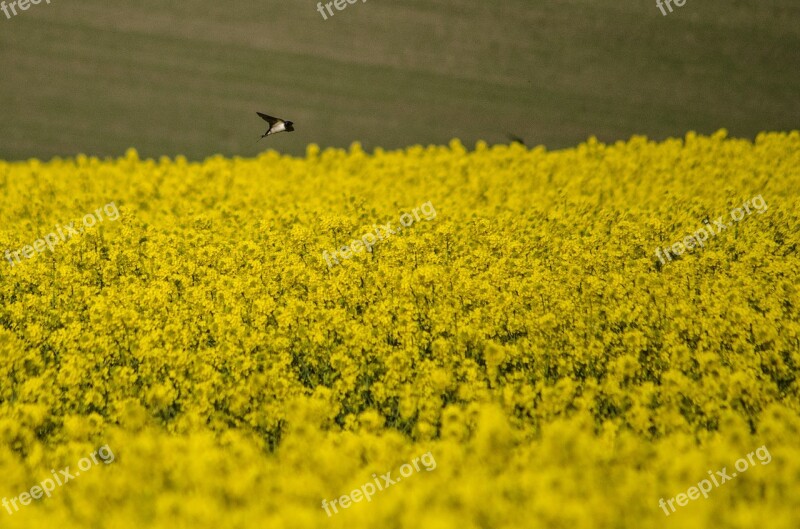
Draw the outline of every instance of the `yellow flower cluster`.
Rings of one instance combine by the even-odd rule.
[[[53,249],[0,271],[0,499],[16,496],[100,446],[109,445],[117,457],[14,513],[0,510],[0,525],[8,529],[355,528],[743,528],[796,529],[800,515],[800,227],[800,133],[762,133],[753,141],[730,139],[723,130],[709,137],[692,134],[658,143],[639,136],[609,146],[593,140],[563,151],[479,143],[470,151],[460,143],[366,154],[358,143],[347,150],[308,148],[304,159],[267,152],[254,159],[213,157],[199,163],[183,159],[141,160],[133,149],[120,159],[77,158],[0,163],[0,250],[20,248],[54,226],[112,201],[120,208],[118,222],[98,224]],[[320,504],[430,451],[437,466],[329,518]],[[329,269],[321,255],[428,201],[438,214]],[[756,195],[770,206],[664,265],[655,253]],[[658,505],[764,445],[773,459],[667,516]]]

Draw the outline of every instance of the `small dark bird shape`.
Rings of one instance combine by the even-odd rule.
[[[285,131],[290,132],[294,131],[293,125],[293,121],[285,121],[285,120],[267,115],[260,112],[256,112],[260,117],[269,123],[269,128],[259,140],[271,134],[274,134]]]
[[[510,133],[507,133],[507,137],[511,142],[512,143],[517,143],[523,145],[521,146],[525,146],[525,143],[523,139],[517,136]]]

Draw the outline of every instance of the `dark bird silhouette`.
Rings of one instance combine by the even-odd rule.
[[[283,131],[290,132],[294,131],[293,125],[293,121],[285,121],[285,120],[267,115],[257,111],[258,116],[268,122],[269,126],[268,130],[265,133],[259,140],[271,134],[275,134]]]
[[[512,143],[518,143],[522,145],[523,146],[525,146],[525,143],[523,139],[510,133],[507,133],[507,137],[510,141]]]

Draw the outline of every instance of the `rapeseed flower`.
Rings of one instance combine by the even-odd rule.
[[[640,136],[608,146],[594,139],[562,152],[480,143],[471,152],[462,143],[367,153],[356,143],[349,150],[308,147],[303,159],[266,152],[253,159],[142,160],[132,148],[120,159],[75,158],[1,163],[0,245],[17,249],[46,229],[114,200],[121,217],[17,266],[0,267],[0,497],[14,497],[99,446],[111,445],[117,458],[59,489],[59,494],[0,517],[7,529],[71,528],[282,527],[557,528],[750,527],[758,521],[771,529],[795,529],[800,508],[800,385],[799,219],[800,133],[760,133],[754,142],[729,138],[724,131],[654,142]],[[429,451],[436,456],[437,467],[329,519],[319,504]],[[757,466],[713,494],[666,517],[657,503],[764,445],[775,458],[769,466]],[[419,223],[330,270],[320,255],[426,201],[436,205],[437,219]],[[663,266],[654,252],[758,194],[770,207]]]

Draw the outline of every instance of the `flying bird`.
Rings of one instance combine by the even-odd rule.
[[[294,131],[293,125],[293,121],[285,121],[285,120],[267,115],[257,111],[258,116],[268,122],[269,126],[268,130],[265,133],[259,140],[271,134],[274,134],[285,131],[290,132]]]

